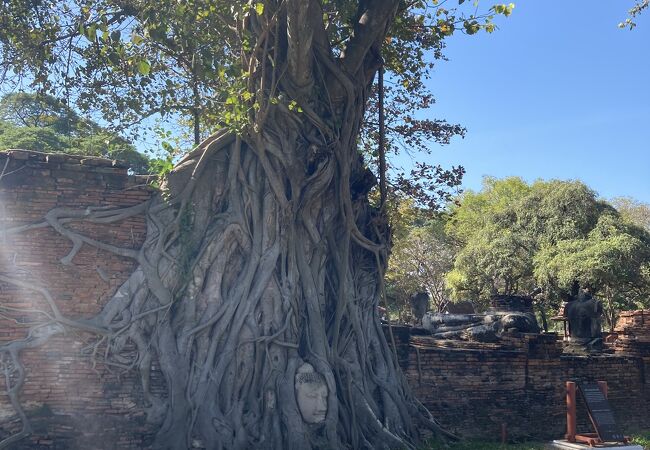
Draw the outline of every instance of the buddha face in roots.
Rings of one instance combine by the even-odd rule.
[[[297,369],[295,377],[295,389],[298,406],[303,419],[306,422],[312,424],[324,422],[326,418],[328,407],[328,388],[324,378],[321,374],[315,371],[312,365],[308,363],[305,363]]]

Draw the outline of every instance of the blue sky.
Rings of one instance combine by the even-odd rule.
[[[632,31],[617,29],[617,24],[624,19],[632,1],[594,1],[520,0],[510,18],[498,20],[499,30],[490,35],[454,36],[449,40],[446,54],[451,61],[438,63],[428,84],[438,100],[427,115],[463,125],[469,130],[465,139],[456,138],[449,146],[435,148],[428,161],[445,165],[460,164],[467,169],[463,188],[480,189],[484,174],[499,177],[518,175],[529,181],[539,178],[580,179],[605,198],[627,196],[650,203],[650,11],[637,19],[638,26]]]

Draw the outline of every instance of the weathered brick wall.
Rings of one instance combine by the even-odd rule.
[[[45,214],[54,208],[121,207],[136,205],[150,198],[152,192],[138,177],[128,176],[126,167],[107,160],[19,151],[0,152],[0,273],[34,286],[46,288],[64,315],[71,318],[87,318],[98,312],[134,269],[133,261],[84,244],[69,266],[59,260],[70,252],[73,243],[49,227],[36,228],[16,234],[6,232],[17,226],[42,222]],[[11,448],[139,448],[150,432],[144,423],[140,385],[134,375],[120,376],[120,369],[109,370],[101,364],[93,365],[91,355],[82,355],[82,348],[94,342],[92,335],[80,331],[53,339],[40,348],[26,350],[21,354],[27,375],[20,399],[34,427],[34,434]],[[45,316],[37,311],[52,313],[43,296],[31,289],[0,282],[0,344],[25,337],[30,323],[43,320]],[[94,239],[132,249],[140,248],[145,235],[144,216],[136,216],[114,224],[92,224],[76,221],[66,225]],[[3,375],[0,379],[0,440],[19,430],[21,425],[7,398]]]
[[[613,346],[617,352],[643,357],[650,358],[650,310],[637,310],[633,311],[628,311],[621,313],[614,330],[616,337]]]
[[[650,429],[650,392],[648,388],[650,364],[639,355],[612,354],[590,357],[562,356],[562,342],[554,335],[520,335],[510,337],[500,344],[488,344],[440,341],[425,336],[411,336],[407,359],[401,361],[408,380],[416,394],[446,428],[462,436],[499,440],[502,424],[506,425],[510,437],[516,439],[552,439],[562,437],[565,431],[565,382],[571,380],[599,381],[604,380],[608,382],[610,402],[618,422],[626,432]],[[590,427],[584,406],[579,403],[579,423],[581,431],[589,431]]]

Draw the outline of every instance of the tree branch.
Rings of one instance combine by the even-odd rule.
[[[287,0],[287,35],[288,51],[287,58],[289,76],[300,94],[306,94],[313,83],[313,74],[312,67],[313,63],[312,50],[314,44],[329,49],[329,45],[322,20],[323,13],[319,3],[315,1],[293,0]]]
[[[351,74],[355,74],[360,69],[370,49],[374,47],[378,52],[381,44],[393,19],[396,15],[399,2],[395,0],[378,0],[376,1],[361,1],[359,4],[358,15],[359,19],[354,25],[354,30],[351,38],[340,58],[343,66]]]

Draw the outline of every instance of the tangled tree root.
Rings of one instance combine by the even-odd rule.
[[[194,442],[209,448],[413,448],[423,427],[444,435],[429,413],[412,395],[384,336],[377,312],[387,251],[381,243],[387,227],[367,203],[364,188],[353,183],[365,169],[339,146],[328,152],[314,151],[314,142],[286,123],[280,122],[273,128],[284,132],[268,133],[253,146],[225,132],[217,133],[183,159],[172,173],[162,193],[151,201],[129,208],[53,209],[41,223],[4,230],[10,235],[48,226],[72,241],[72,251],[60,261],[69,265],[84,244],[137,260],[138,267],[95,317],[75,320],[62,315],[48,290],[11,274],[0,274],[0,281],[36,291],[46,300],[49,310],[38,311],[42,321],[30,329],[27,338],[1,345],[0,352],[9,398],[23,425],[22,431],[0,442],[2,449],[32,433],[30,424],[18,398],[25,376],[19,352],[38,346],[68,329],[84,330],[97,336],[90,358],[102,358],[103,363],[140,373],[148,420],[157,427],[155,448],[189,448]],[[141,250],[126,249],[94,240],[66,226],[72,221],[113,223],[144,212],[147,219],[147,236]],[[304,421],[297,403],[294,382],[296,369],[308,361],[325,380],[328,390],[326,420],[315,425]],[[165,380],[166,396],[153,395],[150,388],[152,364],[159,366]],[[289,155],[302,155],[298,165]],[[129,346],[138,352],[125,352]]]

